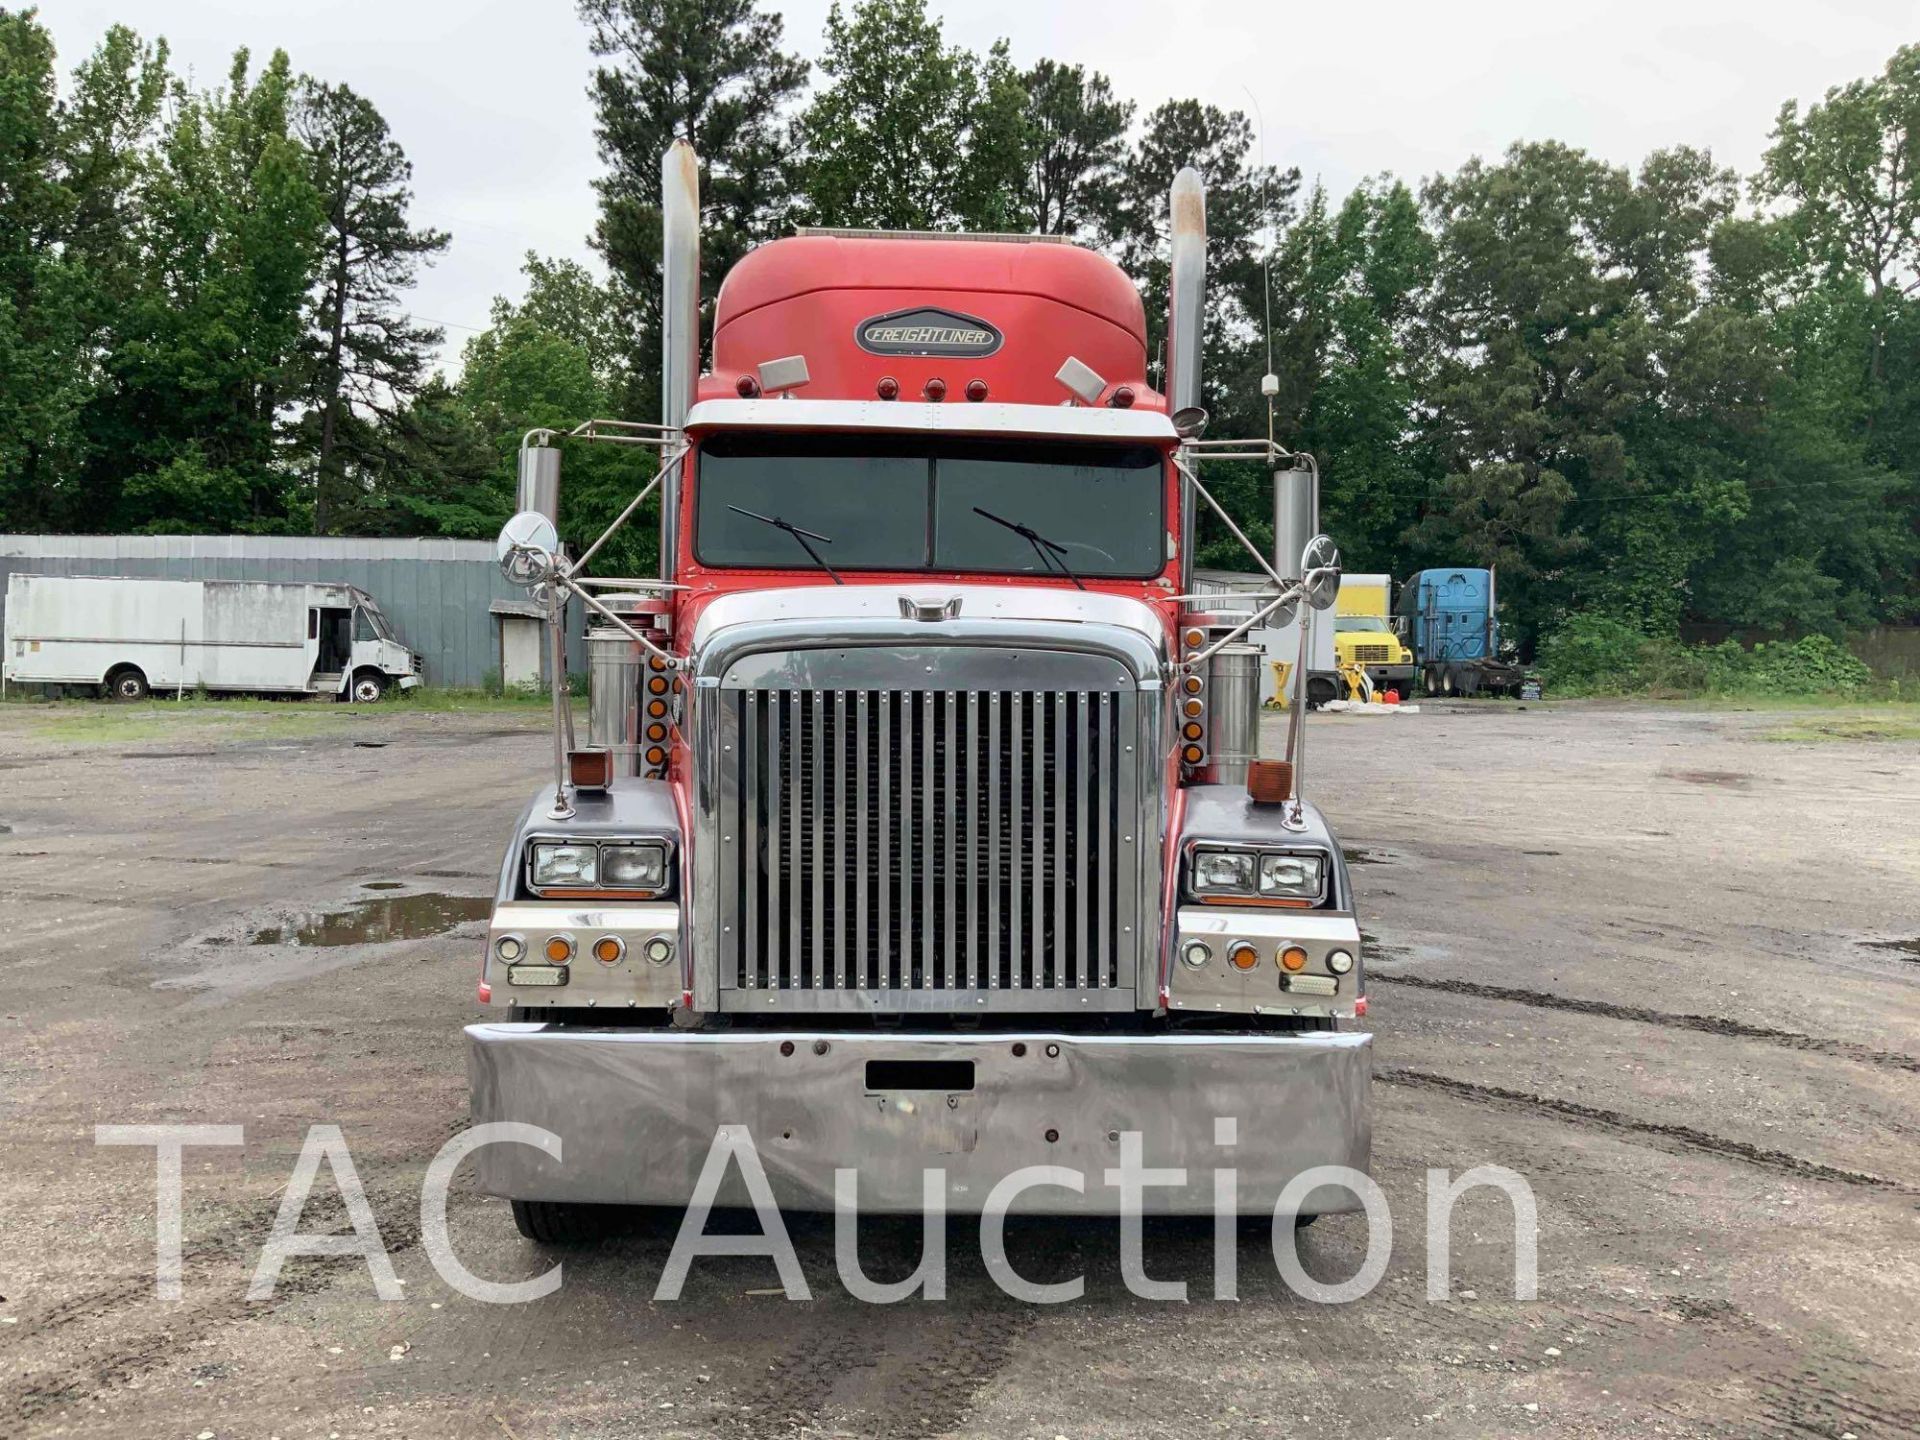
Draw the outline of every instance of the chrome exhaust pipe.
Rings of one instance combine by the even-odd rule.
[[[1201,406],[1206,267],[1205,185],[1197,169],[1185,167],[1175,176],[1169,198],[1171,235],[1169,309],[1167,336],[1166,391],[1171,411]],[[1195,501],[1191,486],[1182,486],[1182,594],[1193,590]]]
[[[700,370],[700,209],[698,157],[687,140],[675,140],[661,158],[663,239],[661,320],[663,343],[661,383],[663,425],[677,429],[684,426]],[[677,468],[662,482],[661,577],[672,581],[676,543],[680,478]]]

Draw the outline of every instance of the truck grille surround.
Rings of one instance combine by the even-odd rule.
[[[719,1002],[731,1010],[1083,1011],[1133,1008],[1143,935],[1157,932],[1157,866],[1142,861],[1157,852],[1152,768],[1140,766],[1142,721],[1154,698],[1111,683],[1102,688],[978,689],[751,685],[719,690],[715,797]],[[939,674],[939,651],[928,651],[910,670]]]

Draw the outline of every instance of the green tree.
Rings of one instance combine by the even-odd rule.
[[[817,224],[903,230],[1006,229],[1021,222],[1029,154],[1027,96],[1002,41],[985,60],[945,42],[940,23],[928,15],[923,0],[859,0],[848,13],[835,1],[828,14],[825,53],[819,65],[828,82],[813,98],[798,123],[805,152],[798,168],[801,212]]]
[[[168,123],[139,191],[140,282],[122,310],[104,367],[109,381],[89,410],[91,446],[87,483],[94,525],[153,529],[282,530],[304,518],[296,478],[281,445],[284,424],[299,396],[307,296],[318,260],[325,211],[310,178],[308,156],[289,125],[294,85],[287,56],[277,52],[256,78],[240,50],[224,87],[200,94],[176,86]]]
[[[580,0],[579,13],[589,28],[593,53],[602,61],[591,76],[598,144],[608,171],[597,183],[601,210],[593,241],[615,277],[626,335],[624,412],[651,417],[658,413],[661,159],[674,138],[687,139],[701,160],[703,298],[709,307],[722,275],[751,245],[772,235],[785,212],[787,143],[782,112],[806,81],[806,62],[785,52],[782,21],[750,0]]]
[[[1102,218],[1111,215],[1116,205],[1116,191],[1127,155],[1126,138],[1136,107],[1115,97],[1107,76],[1044,58],[1026,72],[1021,81],[1027,97],[1026,123],[1030,157],[1026,188],[1025,226],[1041,233],[1077,237],[1097,234]]]
[[[409,225],[411,166],[376,107],[349,88],[307,80],[301,85],[295,124],[308,152],[312,185],[325,208],[325,229],[317,279],[308,309],[306,439],[313,453],[313,529],[319,535],[356,523],[356,489],[350,475],[378,459],[377,424],[391,419],[419,389],[431,353],[444,337],[439,328],[417,323],[400,309],[400,293],[414,282],[419,265],[443,252],[450,242],[447,233]]]
[[[489,329],[467,342],[458,397],[496,459],[483,511],[492,510],[494,528],[509,515],[514,492],[515,456],[524,433],[533,428],[571,429],[582,420],[611,413],[617,376],[604,368],[606,316],[615,312],[617,300],[575,264],[527,258],[528,294],[519,305],[496,297]],[[652,474],[658,462],[650,450],[637,454],[625,447],[580,443],[567,446],[560,527],[563,536],[579,548],[597,537]],[[658,557],[658,509],[651,504],[631,520],[594,563],[599,574],[649,574]]]
[[[74,211],[74,197],[59,173],[60,128],[52,41],[33,13],[0,10],[0,523],[25,528],[47,524],[58,458],[75,444],[74,423],[81,394],[74,370],[80,347],[79,278],[60,250]]]

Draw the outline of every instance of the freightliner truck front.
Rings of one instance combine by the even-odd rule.
[[[1174,182],[1166,393],[1149,385],[1147,330],[1139,292],[1105,257],[1050,237],[806,231],[753,250],[727,276],[714,305],[711,369],[701,372],[697,163],[679,143],[664,157],[664,413],[661,424],[596,420],[526,437],[519,514],[501,537],[502,562],[548,609],[559,671],[562,605],[587,610],[592,693],[582,723],[555,686],[554,779],[534,796],[506,849],[479,990],[489,1018],[467,1029],[473,1119],[541,1126],[559,1145],[488,1144],[478,1174],[532,1239],[558,1242],[600,1230],[611,1206],[686,1205],[721,1126],[745,1126],[780,1205],[831,1209],[837,1169],[857,1169],[862,1208],[920,1210],[926,1170],[944,1171],[947,1207],[978,1212],[1000,1180],[1025,1166],[1067,1167],[1085,1183],[1024,1189],[1013,1209],[1112,1214],[1120,1196],[1103,1178],[1133,1131],[1148,1165],[1187,1168],[1187,1183],[1146,1190],[1148,1211],[1209,1212],[1217,1167],[1238,1170],[1237,1209],[1270,1212],[1285,1183],[1313,1166],[1369,1167],[1371,1054],[1359,929],[1341,847],[1302,791],[1304,705],[1294,705],[1285,759],[1258,756],[1259,654],[1246,632],[1332,603],[1338,555],[1307,533],[1312,461],[1264,441],[1206,439],[1200,392],[1206,218],[1198,174]],[[597,541],[570,555],[554,531],[562,449],[596,441],[655,447],[661,505],[661,576],[591,579]],[[1234,611],[1192,591],[1196,518],[1203,504],[1245,543],[1201,478],[1215,458],[1274,471],[1279,546],[1253,558],[1273,584]],[[1303,1215],[1357,1206],[1351,1191],[1320,1185],[1300,1200]],[[717,1201],[748,1202],[737,1170]]]

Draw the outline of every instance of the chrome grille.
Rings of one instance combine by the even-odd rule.
[[[722,690],[719,884],[721,989],[778,1000],[953,1007],[1047,1008],[1071,992],[1090,1009],[1131,1004],[1140,927],[1138,699],[1134,692],[750,688]]]
[[[1393,657],[1393,650],[1391,646],[1383,645],[1355,645],[1353,654],[1357,663],[1389,663]]]

